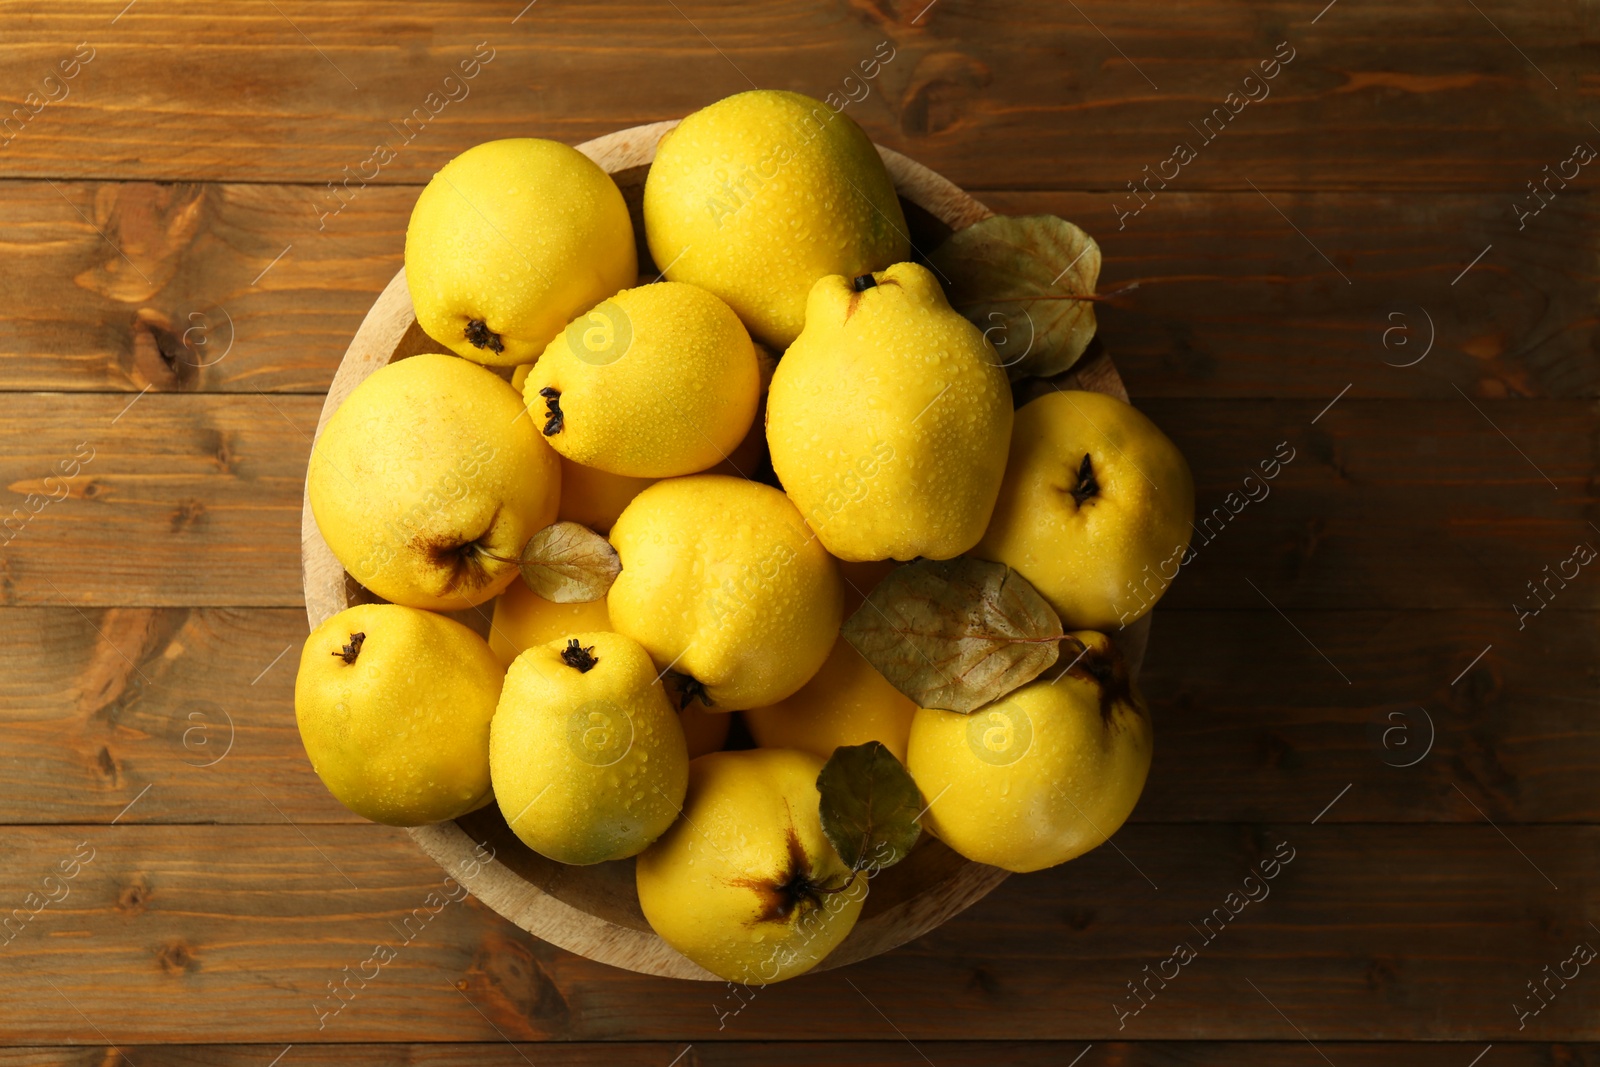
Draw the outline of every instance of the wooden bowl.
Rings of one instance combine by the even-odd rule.
[[[577,867],[551,861],[524,847],[508,829],[496,805],[457,820],[408,830],[420,848],[485,904],[535,936],[590,959],[640,972],[683,979],[720,980],[667,945],[647,925],[636,898],[633,860]],[[835,967],[875,956],[930,931],[983,897],[1008,876],[1006,871],[965,860],[927,834],[906,860],[876,877],[856,927],[820,967]],[[318,438],[331,415],[362,380],[386,363],[417,354],[447,350],[424,334],[415,319],[402,268],[378,297],[350,344],[330,388],[317,427]],[[925,254],[952,232],[993,214],[946,179],[894,151],[878,148],[901,197],[915,249]],[[629,204],[639,245],[641,276],[657,274],[645,244],[641,209],[644,181],[659,139],[676,124],[675,120],[626,129],[577,146],[613,176]],[[303,583],[309,621],[313,628],[349,605],[379,600],[349,577],[319,534],[307,497],[302,516]],[[1058,385],[1128,397],[1110,360],[1096,345]],[[1116,636],[1136,674],[1148,631],[1148,617]],[[486,634],[492,606],[487,605],[453,616]]]

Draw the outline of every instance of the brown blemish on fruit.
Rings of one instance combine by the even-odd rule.
[[[346,665],[352,665],[356,662],[359,655],[366,636],[363,631],[350,634],[349,642],[340,649],[330,654],[340,657]]]
[[[503,339],[499,335],[489,330],[484,320],[475,319],[469,321],[465,329],[465,339],[476,348],[489,350],[496,353],[500,353],[504,351]]]
[[[571,638],[560,654],[561,659],[566,665],[575,669],[582,673],[586,673],[597,664],[599,658],[594,655],[594,645],[584,649],[576,638]]]

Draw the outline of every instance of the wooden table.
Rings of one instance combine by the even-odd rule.
[[[0,554],[0,914],[2,1064],[307,1064],[1414,1064],[1491,1067],[1600,1061],[1600,974],[1578,964],[1574,945],[1600,946],[1600,731],[1596,731],[1599,575],[1573,561],[1575,545],[1597,545],[1597,169],[1572,161],[1577,143],[1600,146],[1595,5],[1484,0],[1076,3],[864,0],[818,6],[769,2],[223,3],[109,2],[7,5],[0,91],[12,120],[2,129],[0,510],[12,515]],[[442,875],[400,832],[360,822],[329,799],[304,760],[291,716],[295,657],[306,630],[297,561],[302,479],[321,395],[365,309],[399,264],[409,206],[432,171],[471,143],[517,134],[572,141],[685,112],[753,84],[844,96],[872,137],[934,167],[1003,213],[1055,212],[1088,227],[1105,249],[1101,331],[1137,401],[1190,456],[1208,536],[1158,611],[1145,678],[1159,739],[1148,791],[1114,846],[1006,885],[939,931],[872,962],[750,994],[617,972],[535,941],[471,899],[448,900]],[[1244,480],[1275,453],[1294,456],[1270,484]],[[1263,884],[1250,873],[1275,854],[1294,857]],[[365,973],[348,1003],[330,997],[348,973]],[[477,51],[476,77],[446,82]]]

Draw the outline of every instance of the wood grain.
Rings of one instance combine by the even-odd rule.
[[[1154,766],[1133,823],[1181,823],[1309,818],[1348,784],[1352,788],[1321,822],[1477,822],[1486,814],[1499,824],[1600,822],[1600,735],[1592,728],[1600,634],[1591,612],[1551,612],[1519,632],[1510,611],[1432,612],[1362,611],[1324,613],[1299,622],[1318,631],[1318,644],[1353,680],[1347,687],[1276,613],[1163,609],[1157,620],[1142,685],[1151,702],[1157,737]],[[308,767],[293,722],[293,680],[306,625],[300,609],[9,608],[0,610],[0,725],[9,746],[0,767],[0,821],[11,823],[186,824],[366,824],[333,801]],[[1494,647],[1452,686],[1479,651]]]
[[[7,528],[9,540],[0,556],[0,601],[87,605],[275,605],[300,602],[299,536],[301,495],[320,398],[254,396],[221,398],[214,405],[201,396],[150,392],[141,396],[80,394],[14,397],[14,414],[0,422],[0,484],[6,486],[0,516],[18,516],[25,524]],[[53,475],[84,446],[93,456],[66,484]]]
[[[987,1067],[998,1062],[1017,1067],[1062,1067],[1089,1046],[1085,1041],[905,1041],[894,1037],[860,1042],[818,1041],[777,1044],[743,1041],[631,1042],[360,1044],[295,1044],[284,1062],[300,1067],[393,1067],[525,1067],[529,1062],[551,1067],[737,1067],[759,1062],[764,1067],[812,1067],[820,1062],[841,1067],[925,1067],[930,1061],[942,1067]],[[0,1052],[0,1062],[9,1067],[98,1067],[119,1054],[142,1067],[261,1067],[263,1053],[273,1051],[262,1045],[139,1045],[117,1048],[92,1045],[14,1048]],[[1107,1061],[1128,1067],[1235,1067],[1243,1062],[1263,1067],[1303,1067],[1316,1055],[1303,1041],[1281,1042],[1101,1041],[1092,1045]],[[1329,1054],[1373,1067],[1462,1067],[1462,1054],[1473,1049],[1461,1042],[1409,1043],[1343,1042],[1321,1045]],[[1583,1067],[1600,1061],[1600,1046],[1497,1042],[1494,1062],[1505,1067],[1544,1067],[1551,1063]]]
[[[1329,398],[1351,383],[1358,397],[1455,397],[1451,382],[1478,398],[1600,396],[1600,336],[1589,295],[1600,280],[1592,250],[1600,236],[1596,199],[1579,191],[1560,199],[1520,232],[1503,194],[1305,193],[1264,196],[1244,193],[1172,191],[1119,230],[1109,192],[986,193],[997,212],[1059,214],[1088,228],[1104,251],[1101,292],[1121,294],[1098,309],[1101,337],[1136,397]],[[318,230],[316,189],[294,185],[15,181],[0,183],[0,211],[8,220],[8,255],[0,259],[0,285],[17,297],[0,331],[0,391],[119,391],[326,392],[340,358],[371,303],[400,266],[404,231],[418,187],[375,187],[363,192],[331,225]],[[1450,284],[1473,257],[1491,242],[1496,247],[1455,285]],[[1316,250],[1324,250],[1354,284],[1346,285]],[[1316,244],[1305,242],[1275,209],[1282,209]]]
[[[1513,827],[1508,840],[1491,826],[1310,826],[1299,812],[1293,820],[1260,824],[1129,828],[1118,844],[1048,872],[1008,880],[985,902],[909,946],[855,966],[750,992],[653,978],[595,964],[534,940],[474,901],[440,903],[458,890],[397,831],[375,827],[259,827],[245,849],[233,827],[12,827],[0,831],[0,902],[17,909],[85,841],[94,858],[3,947],[10,1010],[0,1016],[0,1040],[9,1043],[274,1042],[262,1064],[290,1043],[397,1041],[809,1041],[825,1030],[834,1041],[945,1040],[1229,1040],[1317,1041],[1596,1041],[1600,984],[1576,980],[1520,1032],[1510,1002],[1592,933],[1600,847],[1595,828]],[[1283,842],[1294,852],[1269,889],[1206,943],[1195,928]],[[1112,1004],[1182,941],[1199,954],[1139,1015],[1119,1021]],[[321,1028],[316,1003],[383,944],[396,951]]]
[[[359,822],[327,794],[306,760],[294,721],[292,693],[306,626],[299,610],[27,608],[0,611],[0,725],[7,740],[8,758],[1,764],[0,807],[6,821],[47,823],[172,822],[218,823]]]
[[[96,58],[0,149],[0,289],[0,522],[82,441],[97,459],[0,550],[0,824],[0,844],[0,919],[84,840],[99,849],[72,889],[1,946],[0,1064],[391,1064],[1151,1064],[1416,1064],[1433,1067],[1600,1063],[1600,1003],[1587,971],[1520,1031],[1511,1006],[1595,921],[1596,583],[1586,572],[1521,629],[1511,603],[1592,531],[1600,365],[1594,306],[1600,227],[1590,172],[1521,230],[1512,205],[1594,131],[1596,11],[1588,4],[1351,4],[861,0],[828,4],[423,2],[401,5],[96,0],[9,8],[0,66],[0,114],[9,114],[81,40]],[[1098,320],[1132,393],[1191,457],[1204,514],[1284,439],[1298,458],[1201,553],[1160,606],[1145,677],[1159,734],[1150,788],[1116,846],[1006,886],[932,935],[866,964],[758,992],[736,1016],[736,995],[614,971],[538,943],[475,902],[451,903],[322,1031],[312,1002],[444,886],[439,871],[398,832],[353,822],[306,770],[292,727],[290,674],[305,629],[296,552],[304,464],[322,395],[363,313],[396,269],[415,192],[442,162],[482,139],[530,134],[571,142],[688,111],[752,83],[826,95],[884,40],[897,51],[851,111],[875,139],[936,168],[1003,213],[1053,212],[1082,223],[1102,244],[1105,266]],[[1282,877],[1121,1031],[1111,1002],[1212,910],[1277,839],[1300,850]],[[1176,180],[1121,228],[1114,208],[1282,40],[1297,57]],[[394,129],[480,40],[496,58],[411,141]],[[331,189],[385,139],[401,150],[339,210]],[[1381,734],[1398,721],[1420,742],[1425,708],[1438,737],[1419,763]],[[224,734],[217,711],[232,717],[235,747],[206,768]]]
[[[1471,403],[1457,393],[1451,400],[1369,401],[1348,394],[1323,415],[1327,402],[1150,399],[1140,406],[1180,445],[1195,472],[1201,525],[1208,537],[1163,602],[1163,607],[1269,610],[1306,610],[1509,608],[1546,566],[1557,567],[1578,541],[1598,536],[1588,525],[1588,488],[1597,452],[1597,412],[1592,402],[1542,400]],[[101,606],[288,606],[302,603],[298,553],[303,477],[320,398],[151,393],[137,399],[122,394],[14,395],[15,414],[0,422],[0,518],[52,489],[44,479],[83,442],[98,450],[62,500],[45,505],[0,551],[0,604]],[[1204,517],[1220,507],[1229,515],[1248,489],[1243,480],[1285,440],[1296,454],[1260,501],[1205,526]],[[1560,608],[1600,607],[1600,583],[1581,577],[1560,593]]]
[[[0,381],[6,389],[111,390],[325,392],[339,357],[372,300],[401,260],[404,228],[417,190],[375,190],[362,209],[386,204],[390,211],[348,210],[337,228],[319,233],[310,189],[249,184],[21,181],[0,183],[0,206],[8,220],[8,245],[0,275],[15,300],[0,328]]]
[[[1344,5],[1322,17],[1306,3],[1092,3],[1078,8],[1037,0],[1010,2],[999,18],[978,3],[887,0],[800,7],[769,1],[743,4],[619,2],[538,6],[434,1],[382,8],[355,2],[201,5],[147,0],[118,19],[123,0],[36,12],[13,29],[0,71],[9,107],[83,41],[96,50],[63,99],[30,119],[0,157],[9,176],[295,181],[322,187],[364,170],[370,181],[418,183],[466,146],[495,137],[538,135],[574,143],[625,127],[684,115],[718,98],[759,85],[841,96],[885,41],[895,52],[849,111],[880,142],[913,156],[966,188],[1125,188],[1187,140],[1200,155],[1179,176],[1185,189],[1401,188],[1494,190],[1512,196],[1583,137],[1594,19],[1580,4],[1490,4],[1485,15],[1447,0],[1397,5]],[[1261,102],[1247,105],[1209,145],[1196,129],[1282,42],[1295,53]],[[481,41],[494,57],[447,100],[445,80]],[[381,142],[396,153],[386,166],[365,165]]]
[[[1456,387],[1479,399],[1594,396],[1600,387],[1600,338],[1592,298],[1600,273],[1594,251],[1600,240],[1596,198],[1585,194],[1557,201],[1520,231],[1503,195],[1247,193],[1165,195],[1119,230],[1104,193],[984,194],[997,213],[1057,213],[1090,229],[1106,254],[1099,291],[1115,298],[1097,308],[1099,331],[1135,397],[1332,397],[1348,385],[1363,397],[1454,397]]]

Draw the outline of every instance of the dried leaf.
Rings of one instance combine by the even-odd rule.
[[[1099,246],[1080,228],[1053,215],[992,217],[952,234],[929,258],[944,280],[950,303],[988,336],[1010,379],[1053,376],[1069,369],[1079,359],[1097,330],[1093,296],[1101,266]]]
[[[621,569],[620,558],[607,540],[584,525],[563,520],[546,527],[530,538],[521,555],[520,563],[523,580],[538,596],[555,603],[582,603],[604,598]]]
[[[862,745],[837,747],[817,778],[822,829],[830,842],[852,871],[884,869],[899,862],[908,854],[920,834],[919,815],[926,809],[922,797],[909,772],[883,744],[874,740]]]
[[[843,626],[842,635],[898,690],[922,707],[970,713],[1034,679],[1056,661],[1063,633],[1059,616],[1026,580],[1003,564],[962,557],[945,561],[919,561],[894,569]]]

